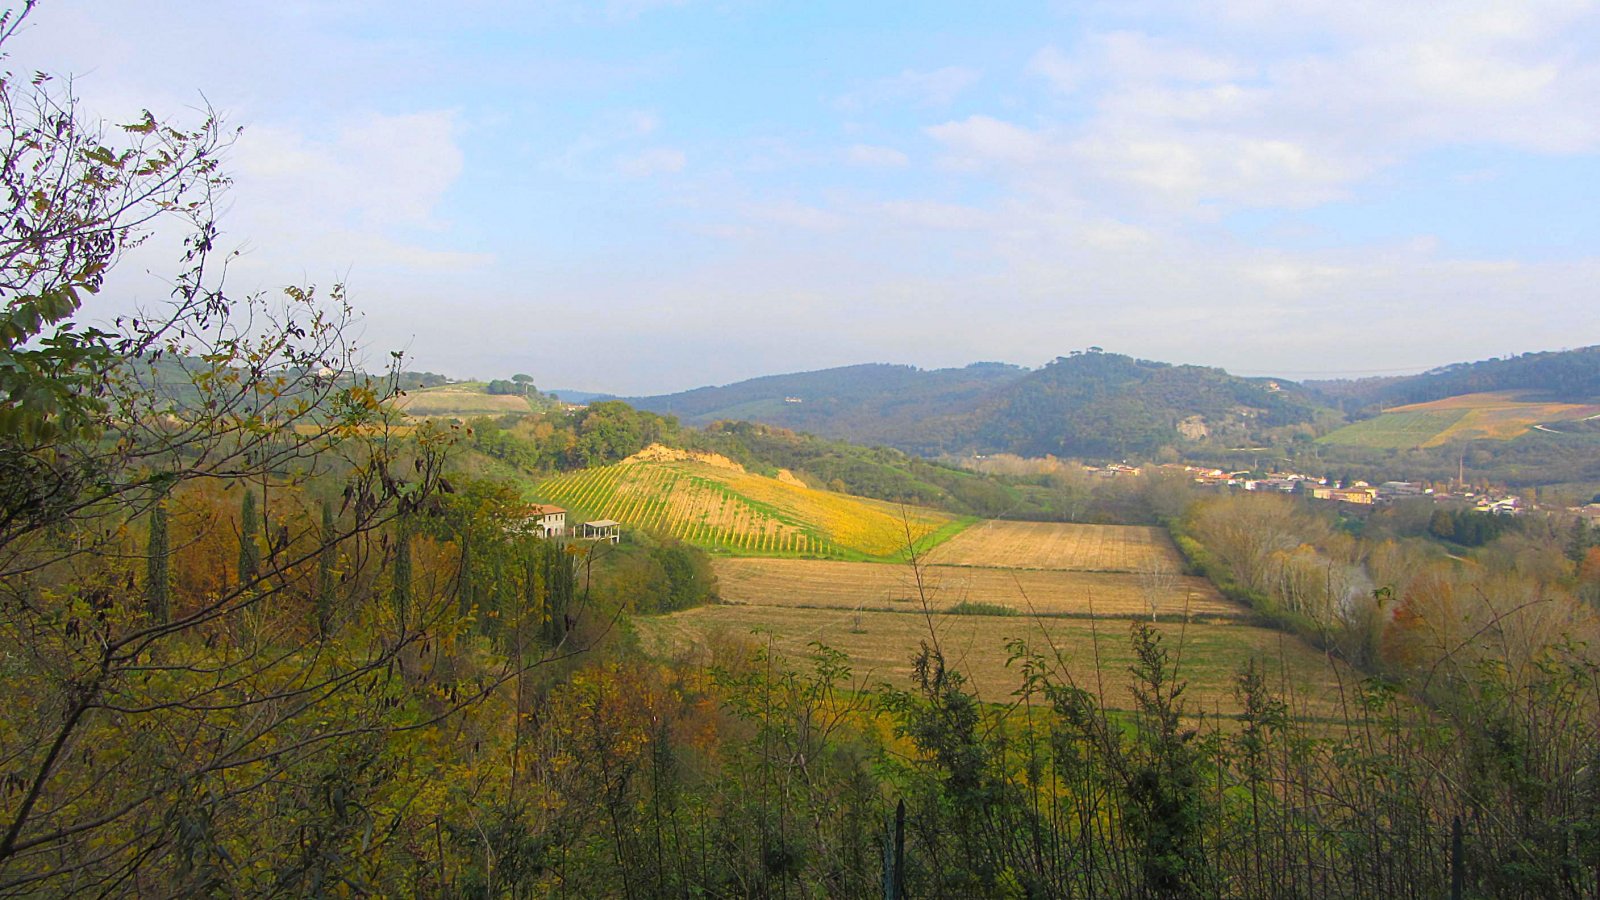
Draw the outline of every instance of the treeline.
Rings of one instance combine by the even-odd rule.
[[[471,448],[529,473],[549,473],[605,465],[620,461],[654,443],[673,443],[683,431],[675,418],[637,410],[619,401],[602,401],[572,410],[556,410],[530,416],[474,419],[470,424]]]
[[[1509,516],[1498,516],[1466,508],[1448,509],[1441,508],[1435,510],[1430,519],[1428,532],[1435,537],[1468,547],[1480,547],[1516,528],[1518,520]]]
[[[1361,671],[1393,680],[1432,702],[1447,706],[1461,699],[1453,688],[1465,671],[1485,666],[1504,667],[1516,678],[1538,682],[1546,658],[1567,641],[1579,648],[1600,645],[1600,558],[1586,524],[1549,517],[1495,517],[1473,511],[1437,509],[1431,502],[1398,504],[1358,519],[1342,519],[1337,513],[1281,496],[1220,495],[1197,499],[1182,516],[1169,520],[1176,542],[1196,570],[1212,579],[1223,591],[1283,627],[1334,652]]]

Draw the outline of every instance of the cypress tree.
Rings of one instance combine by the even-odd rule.
[[[470,614],[474,600],[474,574],[473,569],[472,546],[470,538],[463,537],[460,546],[460,559],[457,585],[458,589],[458,615],[464,617]]]
[[[541,600],[544,584],[540,555],[542,543],[524,543],[520,553],[524,568],[520,601],[515,616],[515,642],[519,653],[529,635],[528,628],[541,622],[542,607]]]
[[[551,645],[559,644],[567,634],[567,620],[571,602],[576,592],[576,571],[563,546],[553,541],[542,542],[542,579],[545,590],[545,610],[547,614],[543,632],[544,639]]]
[[[240,545],[237,572],[240,585],[246,584],[256,579],[259,571],[260,553],[257,537],[260,523],[253,491],[246,487],[241,503]]]
[[[333,571],[336,560],[336,530],[335,519],[331,503],[325,500],[321,503],[321,547],[319,555],[316,606],[318,633],[325,638],[331,632],[332,626],[335,584]]]
[[[505,617],[510,605],[506,600],[509,589],[503,551],[495,554],[492,567],[490,584],[483,604],[486,608],[480,611],[480,628],[483,633],[491,637],[496,637],[503,633]]]
[[[412,567],[410,545],[410,530],[405,520],[397,522],[395,531],[396,547],[394,563],[391,575],[392,587],[391,598],[397,619],[403,627],[408,614],[411,596]]]
[[[156,621],[164,624],[170,621],[170,577],[169,564],[170,544],[167,512],[164,505],[158,502],[151,513],[149,525],[145,595],[147,613]]]

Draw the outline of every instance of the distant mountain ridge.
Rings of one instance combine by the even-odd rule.
[[[859,443],[882,444],[921,454],[960,450],[970,430],[967,417],[997,389],[1026,376],[1028,369],[1002,363],[976,363],[963,368],[924,370],[909,365],[865,364],[809,372],[767,376],[719,387],[704,387],[675,394],[625,399],[631,406],[677,416],[686,423],[702,425],[721,420],[749,420]]]
[[[1036,370],[1000,363],[978,363],[962,368],[924,370],[902,365],[871,364],[767,377],[668,395],[626,399],[630,404],[700,425],[720,420],[750,420],[860,443],[881,444],[918,454],[1006,451],[1028,455],[1111,457],[1150,454],[1169,445],[1252,442],[1282,429],[1309,425],[1324,410],[1293,383],[1263,378],[1239,378],[1216,368],[1173,365],[1093,350],[1059,358]]]

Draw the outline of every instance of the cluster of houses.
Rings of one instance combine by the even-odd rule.
[[[1375,486],[1363,480],[1342,485],[1326,478],[1291,472],[1271,472],[1262,477],[1253,477],[1250,472],[1230,472],[1222,469],[1176,464],[1167,464],[1155,467],[1159,470],[1181,473],[1200,485],[1257,492],[1275,492],[1301,495],[1311,499],[1337,502],[1361,506],[1374,506],[1408,499],[1421,498],[1467,506],[1485,514],[1513,516],[1524,512],[1523,500],[1515,496],[1503,493],[1466,490],[1439,491],[1414,482],[1386,481]],[[1125,466],[1107,468],[1132,469]]]
[[[1250,472],[1173,463],[1150,466],[1150,470],[1190,478],[1196,484],[1221,489],[1293,494],[1312,499],[1369,507],[1410,499],[1424,498],[1489,515],[1516,516],[1539,509],[1538,505],[1506,492],[1492,489],[1476,490],[1460,487],[1441,489],[1413,482],[1387,481],[1374,486],[1361,480],[1341,485],[1326,478],[1291,472],[1273,472],[1257,478]],[[1084,474],[1107,479],[1144,474],[1147,468],[1121,463],[1100,466],[1083,465]],[[1566,513],[1600,530],[1600,494],[1586,505],[1566,508]]]
[[[534,534],[546,539],[570,537],[615,544],[619,542],[621,523],[608,519],[591,520],[572,527],[569,534],[566,509],[546,504],[531,504],[524,508],[521,520],[513,529],[520,534]]]

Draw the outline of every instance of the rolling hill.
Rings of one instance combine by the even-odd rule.
[[[1291,382],[1233,376],[1221,369],[1154,362],[1111,353],[1088,353],[1061,358],[998,391],[977,413],[976,444],[982,449],[1007,451],[1026,456],[1047,455],[1104,458],[1151,454],[1163,447],[1232,446],[1262,442],[1281,429],[1313,423],[1320,408]]]
[[[1219,369],[1152,362],[1112,353],[1088,352],[1062,357],[1035,371],[997,363],[980,363],[960,369],[922,370],[907,366],[867,365],[769,377],[675,394],[628,399],[630,404],[700,425],[723,419],[747,419],[860,443],[888,445],[911,453],[998,452],[1102,458],[1152,454],[1164,447],[1258,442],[1279,429],[1308,425],[1325,411],[1293,383],[1233,376]]]
[[[961,530],[970,520],[927,508],[906,506],[809,487],[783,470],[775,478],[751,473],[738,464],[716,454],[688,452],[654,445],[620,463],[555,475],[536,484],[532,493],[541,499],[570,508],[588,518],[610,518],[630,526],[663,533],[711,551],[742,555],[789,556],[852,560],[897,560],[905,554],[908,537],[924,550]]]
[[[978,363],[962,368],[926,370],[904,365],[870,364],[758,378],[719,387],[705,387],[675,394],[627,399],[631,405],[663,414],[672,414],[689,424],[703,425],[722,420],[748,420],[859,443],[893,446],[908,452],[930,454],[967,448],[971,415],[994,391],[1027,375],[1025,368],[997,363]]]

